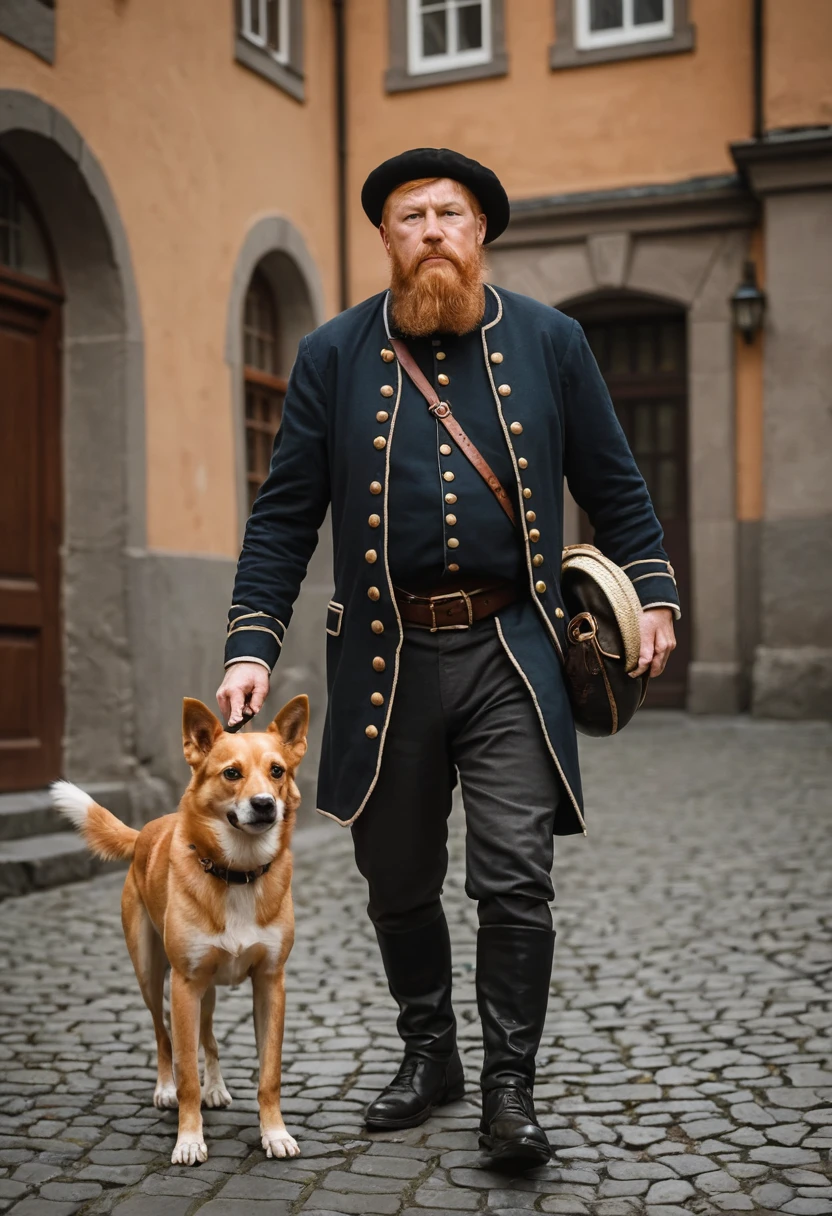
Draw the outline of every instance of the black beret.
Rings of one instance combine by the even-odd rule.
[[[478,162],[450,149],[440,148],[421,148],[407,151],[385,161],[370,173],[363,186],[361,196],[363,209],[374,226],[380,226],[385,202],[391,192],[404,183],[423,178],[448,178],[467,186],[477,198],[487,219],[487,226],[484,243],[491,242],[507,228],[510,216],[510,205],[506,192],[495,173]]]

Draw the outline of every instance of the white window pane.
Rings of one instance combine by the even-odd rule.
[[[589,0],[590,14],[590,28],[591,32],[621,28],[624,22],[623,5],[623,0]]]
[[[461,6],[457,11],[458,30],[457,45],[460,51],[479,49],[483,46],[483,34],[482,5],[480,0],[475,0],[475,2]]]
[[[657,23],[665,20],[665,0],[634,0],[633,20],[636,25]]]
[[[426,57],[445,54],[448,49],[447,26],[447,12],[443,9],[423,13],[421,18],[422,26],[422,55]]]

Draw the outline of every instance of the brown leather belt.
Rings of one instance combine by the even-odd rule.
[[[433,632],[445,629],[465,629],[514,602],[519,598],[519,591],[513,583],[502,583],[475,589],[467,592],[462,590],[448,593],[428,595],[414,595],[395,587],[396,600],[401,618],[406,623],[425,627]]]

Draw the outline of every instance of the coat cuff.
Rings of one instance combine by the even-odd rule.
[[[631,579],[643,609],[662,607],[669,607],[673,612],[676,620],[680,619],[681,613],[677,587],[673,567],[665,558],[653,558],[649,559],[638,559],[621,567]]]
[[[236,661],[259,661],[271,671],[277,662],[285,633],[285,626],[278,618],[237,603],[230,608],[225,653],[225,667]]]

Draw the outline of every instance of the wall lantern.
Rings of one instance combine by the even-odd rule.
[[[735,328],[741,333],[746,343],[751,344],[762,327],[766,303],[765,293],[758,285],[754,260],[745,261],[743,278],[732,296],[730,301]]]

